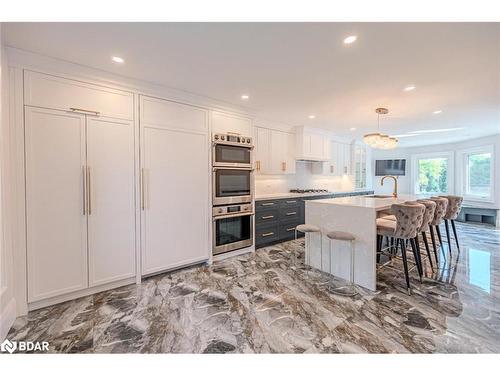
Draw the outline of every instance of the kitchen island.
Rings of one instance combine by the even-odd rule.
[[[325,236],[328,231],[334,230],[350,232],[356,237],[354,244],[355,257],[354,280],[355,284],[376,291],[376,218],[381,215],[383,211],[389,210],[392,204],[417,199],[413,195],[402,195],[397,198],[380,196],[372,196],[366,195],[306,201],[305,206],[305,223],[318,226],[323,232],[322,238],[316,233],[307,236],[305,248],[306,254],[310,266],[332,274],[337,277],[348,280],[350,272],[350,259],[349,243],[342,241],[332,241],[331,245],[332,253],[332,264],[329,264],[330,240]]]

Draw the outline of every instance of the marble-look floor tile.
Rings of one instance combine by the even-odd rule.
[[[453,244],[451,256],[445,243],[444,254],[440,253],[440,268],[433,271],[426,261],[426,276],[420,284],[416,271],[412,272],[413,295],[408,296],[402,272],[386,268],[378,271],[377,292],[360,289],[360,294],[354,297],[344,297],[330,293],[331,276],[304,265],[303,240],[292,241],[258,250],[254,253],[235,257],[207,266],[197,266],[148,278],[140,285],[132,285],[31,312],[26,317],[18,318],[7,338],[14,340],[44,340],[50,342],[50,352],[86,353],[500,353],[500,232],[491,227],[458,224],[461,247],[460,254]],[[403,269],[395,259],[393,267]]]

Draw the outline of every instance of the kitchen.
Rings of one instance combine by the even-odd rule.
[[[489,84],[497,74],[491,46],[497,41],[497,25],[382,24],[207,24],[13,23],[2,23],[2,96],[4,138],[2,192],[4,199],[3,218],[8,241],[0,311],[2,341],[49,341],[49,353],[490,353],[499,351],[495,319],[480,323],[481,311],[494,315],[497,295],[500,183],[494,165],[500,162],[500,138],[494,105],[484,110],[484,126],[471,127],[479,104],[471,99],[466,117],[459,108],[429,104],[426,93],[446,97],[446,90],[426,85],[427,72],[413,61],[414,77],[400,71],[392,84],[366,84],[346,78],[354,64],[360,64],[375,77],[377,69],[367,63],[374,52],[365,44],[378,38],[402,42],[396,31],[404,29],[408,52],[439,31],[465,54],[480,56],[475,63],[483,73],[469,86],[493,101],[497,92]],[[318,87],[332,91],[327,102],[306,76],[292,75],[311,62],[282,40],[298,40],[296,48],[313,48],[328,61],[344,61],[332,71],[322,63],[318,63]],[[263,54],[290,65],[252,70],[250,62]],[[239,61],[224,59],[222,41],[244,45]],[[446,57],[438,39],[424,48],[433,48],[433,64]],[[209,66],[221,66],[208,76],[204,67],[188,64],[202,56]],[[463,77],[469,69],[456,62],[453,79]],[[334,40],[332,50],[324,53],[324,40]],[[116,36],[95,41],[94,34]],[[133,36],[154,42],[144,45]],[[304,91],[290,89],[294,86],[309,87]],[[400,64],[410,64],[402,54]],[[278,81],[269,83],[269,73]]]

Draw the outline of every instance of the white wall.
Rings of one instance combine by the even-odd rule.
[[[354,190],[354,185],[353,176],[326,176],[316,175],[312,173],[312,166],[313,162],[305,162],[301,161],[296,163],[296,173],[293,175],[278,175],[274,176],[270,175],[260,176],[256,176],[255,182],[257,195],[261,194],[280,193],[287,192],[291,189],[305,189],[309,188],[322,189],[326,189],[333,192],[340,191],[349,191]]]
[[[9,180],[9,143],[8,110],[8,76],[7,57],[3,48],[2,33],[1,34],[2,26],[0,23],[0,133],[0,341],[3,340],[14,320],[16,315],[16,306],[14,296],[14,290],[12,241],[10,221],[4,219],[9,209],[9,202],[10,186],[5,182]]]
[[[462,150],[476,147],[493,145],[494,149],[494,170],[495,168],[494,185],[494,203],[473,203],[479,207],[500,208],[500,134],[498,135],[474,139],[461,142],[427,146],[400,148],[393,150],[373,150],[372,167],[373,172],[376,159],[406,159],[406,175],[398,177],[398,189],[400,193],[415,194],[411,185],[412,173],[412,163],[411,159],[412,155],[436,152],[452,152],[454,156],[454,166],[453,181],[454,193],[459,193],[459,185],[461,182],[458,176],[460,175],[459,170],[463,167],[459,157],[459,152]],[[377,177],[372,173],[374,191],[378,194],[391,194],[393,186],[392,182],[388,181],[383,188],[380,184],[381,177]]]

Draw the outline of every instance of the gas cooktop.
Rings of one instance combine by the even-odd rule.
[[[328,193],[328,190],[324,189],[292,189],[291,188],[290,193]]]

